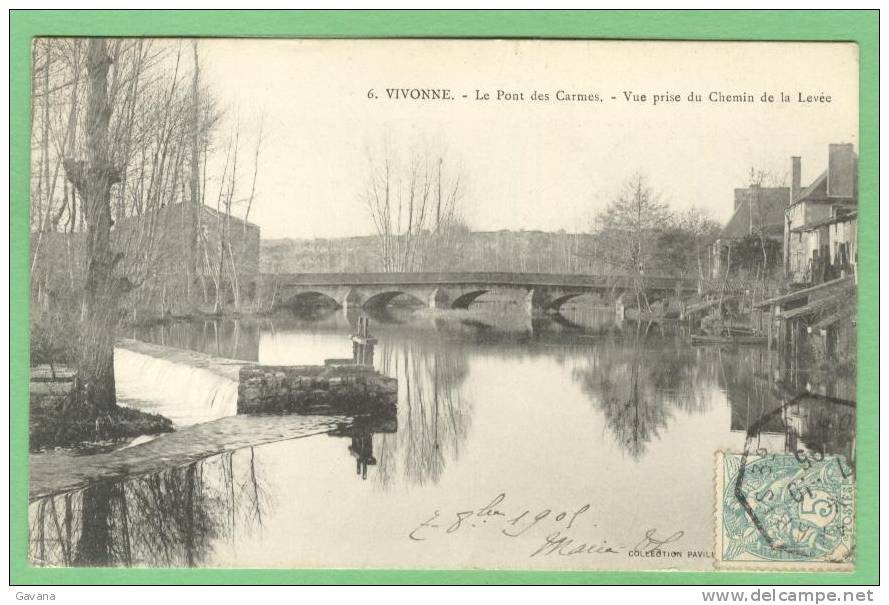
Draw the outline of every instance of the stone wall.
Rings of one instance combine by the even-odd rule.
[[[395,413],[397,402],[397,380],[379,374],[372,367],[343,365],[323,366],[268,366],[251,364],[243,366],[240,370],[237,410],[239,414],[254,413],[347,414],[345,415]]]

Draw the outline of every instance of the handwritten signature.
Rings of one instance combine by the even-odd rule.
[[[682,538],[685,532],[677,531],[665,537],[655,529],[647,529],[643,538],[631,548],[610,544],[607,539],[593,540],[582,540],[573,535],[577,525],[591,509],[591,505],[586,503],[570,508],[543,508],[536,510],[525,508],[519,512],[510,512],[505,504],[506,494],[500,493],[484,506],[443,514],[439,509],[409,532],[408,537],[415,542],[422,542],[441,534],[448,535],[467,532],[480,527],[496,527],[503,536],[514,539],[535,533],[534,529],[546,528],[548,532],[543,541],[531,552],[530,557],[589,555],[614,555],[630,553],[640,553],[651,554]]]

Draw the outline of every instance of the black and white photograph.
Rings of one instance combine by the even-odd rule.
[[[687,571],[856,569],[855,483],[858,260],[859,56],[854,43],[490,39],[36,38],[31,44],[30,217],[30,367],[28,561],[34,567]]]

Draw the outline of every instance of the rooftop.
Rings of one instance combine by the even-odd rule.
[[[765,235],[781,239],[784,227],[784,212],[791,192],[788,187],[770,187],[750,186],[752,187],[735,189],[736,210],[720,234],[719,239],[739,239],[760,231]]]
[[[828,168],[821,173],[809,186],[801,190],[797,196],[791,201],[791,205],[795,205],[801,202],[827,202],[834,203],[842,201],[857,203],[857,157],[851,144],[830,144],[829,150]]]

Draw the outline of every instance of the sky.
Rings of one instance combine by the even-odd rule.
[[[446,156],[447,170],[460,171],[462,213],[474,230],[514,229],[584,231],[633,174],[642,173],[664,201],[681,210],[696,205],[723,222],[732,214],[733,188],[747,186],[751,167],[766,170],[789,183],[790,156],[801,155],[804,187],[826,167],[829,142],[857,142],[858,54],[854,44],[814,43],[637,42],[505,40],[215,40],[200,40],[202,77],[226,110],[227,120],[240,119],[242,143],[251,156],[261,124],[263,135],[251,220],[261,226],[263,238],[308,238],[373,234],[373,224],[364,199],[371,163],[385,143],[401,154],[421,147]],[[453,101],[389,100],[385,91],[394,88],[448,88]],[[753,95],[755,103],[707,102],[710,92]],[[558,91],[600,95],[601,102],[554,101]],[[522,101],[496,101],[497,90],[525,95]],[[798,94],[830,96],[830,102],[798,102]],[[682,101],[651,103],[654,95],[679,95]],[[629,92],[648,95],[645,103],[624,100]],[[533,91],[549,93],[549,101],[530,100]],[[773,103],[758,102],[764,90],[776,96]],[[687,102],[691,91],[702,94],[702,103]],[[476,91],[491,93],[492,100],[476,101]],[[793,102],[779,102],[782,90]]]

